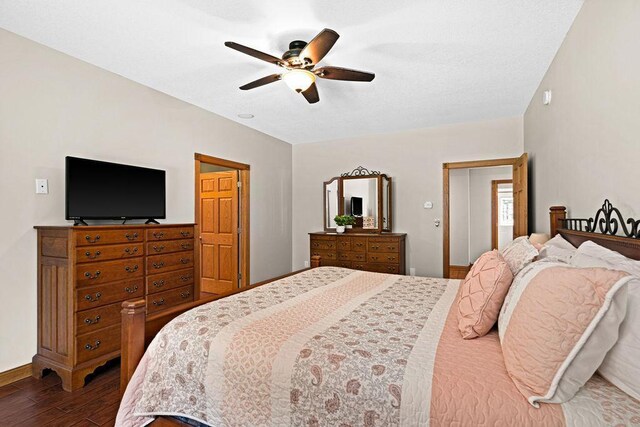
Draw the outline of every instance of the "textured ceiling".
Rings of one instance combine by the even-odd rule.
[[[1,0],[0,5],[0,26],[13,32],[293,144],[436,126],[446,124],[522,115],[584,0],[327,0],[323,1],[193,0]],[[342,36],[320,64],[348,67],[377,73],[372,83],[321,80],[318,84],[321,102],[311,105],[280,81],[251,91],[240,91],[237,87],[260,77],[277,72],[278,68],[225,47],[224,41],[234,41],[280,57],[292,39],[309,40],[324,27],[336,30]],[[254,119],[238,119],[239,113],[252,113]]]

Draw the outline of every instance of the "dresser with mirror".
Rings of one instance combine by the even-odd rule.
[[[392,178],[378,171],[370,171],[362,166],[351,171],[330,179],[323,184],[323,215],[324,231],[310,233],[310,256],[320,256],[320,266],[338,266],[353,269],[398,274],[405,274],[405,247],[406,233],[392,233],[393,198]],[[353,217],[355,224],[347,227],[344,233],[337,233],[337,225],[334,219],[336,215],[347,215]]]

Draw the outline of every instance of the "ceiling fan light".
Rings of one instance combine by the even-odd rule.
[[[293,90],[297,92],[302,92],[309,88],[315,81],[316,75],[306,70],[298,69],[293,69],[283,74],[282,78],[287,85]]]

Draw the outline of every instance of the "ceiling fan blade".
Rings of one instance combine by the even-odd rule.
[[[267,54],[246,46],[233,42],[225,42],[225,46],[233,49],[256,58],[276,65],[281,66],[284,62],[283,60],[277,57]]]
[[[301,92],[302,94],[310,104],[317,103],[319,100],[319,94],[315,82],[314,82],[305,91]]]
[[[370,82],[375,78],[375,74],[367,72],[344,68],[338,67],[326,66],[328,67],[321,67],[313,71],[316,75],[322,78],[328,79],[350,81],[361,81]]]
[[[241,90],[248,90],[256,88],[282,79],[280,74],[274,74],[256,80],[240,87]]]
[[[299,58],[308,58],[314,64],[316,64],[326,55],[336,42],[339,37],[338,33],[330,29],[324,29],[313,39],[308,43],[300,53]]]

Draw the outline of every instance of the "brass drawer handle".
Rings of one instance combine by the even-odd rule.
[[[136,247],[132,250],[129,248],[125,248],[124,252],[130,255],[136,254],[138,252],[138,248]]]
[[[153,301],[153,305],[158,306],[164,305],[165,303],[165,301],[163,297],[161,300],[159,300]]]
[[[333,246],[333,244],[330,243],[326,245],[329,247],[330,248],[334,247]]]
[[[90,251],[86,251],[85,254],[89,259],[94,259],[98,258],[101,254],[100,250],[96,251],[94,255],[92,256]]]
[[[187,237],[191,235],[192,234],[188,231],[181,231],[180,233],[183,237]]]
[[[126,292],[130,294],[137,292],[138,288],[138,286],[136,285],[134,285],[133,288],[127,287],[125,289]]]
[[[92,294],[87,294],[85,297],[86,300],[91,302],[95,302],[99,300],[101,296],[102,296],[100,292],[98,292],[94,294],[96,295],[94,296],[90,295]]]
[[[192,261],[188,258],[180,258],[180,262],[183,264],[187,264],[188,263]]]
[[[363,246],[363,243],[356,243],[356,246],[361,247]]]
[[[192,249],[191,245],[189,244],[181,244],[181,248],[186,250],[191,249]]]
[[[164,237],[164,232],[154,232],[153,235],[156,239],[160,239]]]
[[[154,244],[153,249],[155,252],[159,252],[163,251],[165,247],[163,246],[165,245],[155,246]]]
[[[312,244],[314,247],[319,247],[319,243],[315,242]]]
[[[374,260],[378,260],[378,258],[379,257],[375,256],[370,257]]]
[[[390,250],[394,250],[397,248],[394,246],[388,246],[386,247]]]
[[[180,279],[181,280],[184,282],[185,282],[192,279],[192,276],[181,276]]]
[[[138,237],[138,233],[136,232],[131,235],[128,233],[125,234],[125,236],[129,241],[136,240]]]
[[[372,249],[379,249],[379,246],[371,246]]]
[[[129,273],[133,273],[137,271],[139,268],[137,264],[132,267],[128,266],[125,267],[125,271]]]
[[[389,261],[393,261],[397,258],[393,257],[389,256],[391,257],[387,257],[387,260]]]
[[[90,280],[96,279],[100,276],[101,272],[98,270],[93,275],[89,272],[85,272],[85,277],[86,277]]]
[[[157,263],[153,263],[153,267],[157,269],[161,269],[160,268],[164,267],[164,262],[160,261],[162,262]]]
[[[84,322],[88,325],[96,324],[100,321],[101,317],[102,316],[98,315],[93,319],[89,318],[85,318]]]
[[[395,267],[391,266],[387,266],[387,270],[391,272],[394,272],[395,271]]]
[[[188,298],[190,296],[190,292],[188,291],[184,292],[183,292],[180,294],[183,299],[186,298]]]
[[[159,280],[161,281],[154,281],[153,284],[156,288],[160,288],[160,287],[164,286],[165,282],[164,280]]]
[[[88,344],[85,345],[85,349],[89,351],[92,351],[98,349],[101,343],[99,340],[96,340],[94,345]]]
[[[96,235],[96,236],[93,240],[90,235],[86,235],[85,238],[89,243],[95,243],[100,240],[100,235]]]

